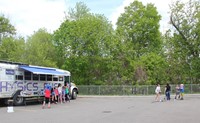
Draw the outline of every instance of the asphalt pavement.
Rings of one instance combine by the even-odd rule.
[[[41,104],[29,104],[26,106],[13,106],[14,113],[8,113],[8,107],[6,106],[0,107],[0,113],[1,123],[62,123],[66,122],[73,123],[172,123],[176,122],[185,123],[200,123],[200,110],[199,106],[200,102],[200,95],[185,95],[185,100],[173,100],[161,102],[154,102],[154,96],[80,96],[75,100],[71,100],[71,102],[60,104],[52,104],[50,109],[47,108],[43,109]]]

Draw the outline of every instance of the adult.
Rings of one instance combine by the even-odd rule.
[[[171,88],[168,82],[167,85],[165,87],[165,91],[166,99],[169,100],[170,100],[170,94]]]

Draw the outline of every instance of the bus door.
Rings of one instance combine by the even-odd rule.
[[[68,87],[71,83],[70,82],[70,76],[64,76],[64,85],[68,85]]]

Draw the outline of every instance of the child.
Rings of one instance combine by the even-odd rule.
[[[175,87],[176,91],[175,100],[179,98],[180,98],[180,90],[179,85],[176,85],[176,89]]]
[[[69,89],[67,85],[66,86],[65,91],[66,97],[66,101],[67,99],[70,103],[69,91]]]
[[[56,105],[58,101],[58,97],[59,93],[57,87],[54,87],[55,99],[55,101]]]
[[[183,100],[184,90],[184,84],[180,84],[180,98],[181,96],[180,100]]]
[[[51,90],[51,86],[48,84],[46,84],[44,92],[45,97],[44,100],[42,108],[44,109],[45,105],[48,104],[48,108],[50,108],[50,102]]]
[[[55,92],[55,87],[51,89],[52,101],[52,103],[56,103],[57,100]]]
[[[65,102],[65,86],[63,86],[62,89],[62,97],[64,104]]]
[[[155,90],[156,96],[155,101],[160,101],[161,102],[162,101],[160,97],[161,91],[160,85],[158,83],[157,86]]]
[[[58,86],[58,90],[59,98],[58,98],[62,105],[62,86],[59,82]]]

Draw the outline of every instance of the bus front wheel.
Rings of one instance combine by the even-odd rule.
[[[77,90],[75,89],[73,89],[72,94],[71,96],[73,96],[70,98],[75,99],[77,98]]]

